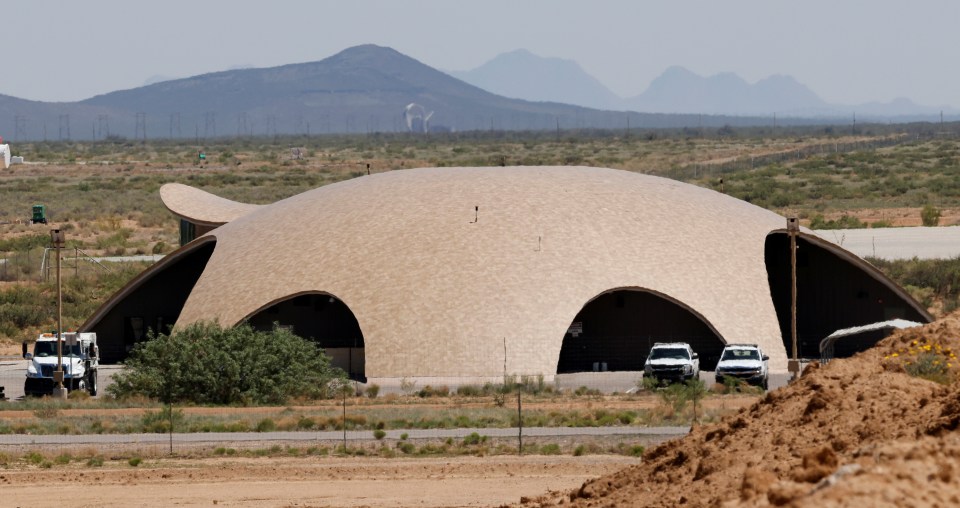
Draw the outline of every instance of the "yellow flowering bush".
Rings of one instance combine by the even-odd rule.
[[[884,357],[885,362],[898,361],[902,364],[905,371],[911,375],[944,384],[948,384],[957,379],[960,368],[956,354],[949,345],[945,345],[938,340],[929,340],[925,337],[909,341],[907,345],[898,349]]]

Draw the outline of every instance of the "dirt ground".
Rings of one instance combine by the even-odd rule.
[[[199,506],[314,507],[439,507],[494,506],[519,501],[525,496],[572,488],[591,478],[624,468],[640,459],[616,456],[549,457],[545,456],[498,456],[410,459],[333,458],[219,459],[146,461],[134,469],[125,462],[105,465],[101,468],[87,467],[21,470],[0,470],[0,504],[7,506],[59,506],[66,503],[75,508],[94,507],[195,507]]]
[[[565,399],[554,401],[524,402],[523,407],[527,410],[552,411],[562,411],[601,408],[608,410],[647,410],[657,408],[663,404],[653,395],[642,398],[625,400],[609,397],[595,401],[585,401],[573,399]],[[177,409],[187,415],[233,415],[238,416],[276,413],[282,411],[303,412],[321,409],[339,409],[339,403],[327,401],[326,404],[303,406],[295,405],[278,407],[274,406],[239,407],[183,407]],[[154,407],[106,408],[80,408],[58,409],[58,415],[65,417],[87,416],[92,417],[131,416],[139,416],[149,411],[157,411]],[[386,411],[393,409],[409,409],[413,407],[422,410],[434,409],[438,410],[449,409],[452,404],[448,401],[433,403],[417,401],[413,403],[394,404],[370,401],[360,397],[349,399],[348,405],[353,411],[359,407],[368,407]],[[734,395],[707,398],[699,403],[704,409],[716,411],[731,410],[748,406],[758,398],[754,395]],[[0,420],[33,417],[35,413],[34,409],[17,410],[15,405],[9,405],[0,412]],[[462,409],[490,407],[489,401],[468,402],[456,401],[456,407]]]
[[[960,388],[957,353],[960,349],[960,312],[932,324],[895,333],[870,350],[849,359],[833,361],[824,366],[810,364],[798,381],[768,394],[765,398],[716,424],[698,427],[688,436],[664,444],[647,452],[642,463],[584,483],[580,488],[529,498],[522,506],[574,506],[723,507],[746,506],[834,507],[893,506],[928,507],[960,506]],[[936,382],[920,377],[918,373],[940,380]]]

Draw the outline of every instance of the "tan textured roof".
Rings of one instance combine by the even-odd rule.
[[[366,347],[366,374],[372,378],[415,376],[495,376],[503,371],[505,337],[508,349],[507,372],[522,374],[554,374],[565,331],[582,306],[600,294],[616,288],[645,288],[682,302],[704,318],[728,342],[759,342],[771,355],[771,369],[785,369],[786,355],[770,295],[764,258],[764,237],[786,223],[779,215],[716,192],[676,181],[617,170],[580,167],[417,168],[366,176],[309,191],[246,214],[209,233],[217,238],[216,249],[185,305],[177,325],[210,318],[232,325],[272,302],[300,292],[319,291],[335,295],[349,306],[360,324]]]
[[[223,198],[190,186],[176,183],[164,184],[160,189],[161,200],[166,208],[173,214],[197,224],[212,226],[219,226],[262,207],[262,205],[241,203]]]

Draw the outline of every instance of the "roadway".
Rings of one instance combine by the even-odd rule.
[[[960,227],[905,227],[899,228],[820,230],[814,230],[813,233],[821,238],[836,244],[861,257],[875,257],[889,260],[918,258],[923,259],[951,259],[960,256]]]
[[[634,393],[637,388],[637,381],[641,378],[642,372],[584,372],[573,374],[561,374],[556,376],[555,386],[560,389],[575,390],[583,386],[606,393]],[[0,357],[0,386],[5,387],[5,394],[8,400],[15,401],[23,398],[23,386],[26,373],[26,361],[18,357]],[[100,365],[99,370],[98,381],[100,393],[106,393],[106,389],[113,383],[113,376],[122,369],[122,365]],[[769,376],[769,388],[775,389],[786,385],[791,377],[786,373],[771,372]],[[700,378],[709,390],[715,383],[714,372],[701,371]],[[391,390],[382,388],[380,393],[385,394]]]

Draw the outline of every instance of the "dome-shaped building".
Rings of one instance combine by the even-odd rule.
[[[549,381],[557,374],[597,370],[639,371],[653,342],[685,341],[699,353],[703,370],[711,369],[725,343],[759,343],[769,353],[771,371],[785,371],[790,343],[791,289],[789,241],[784,217],[721,193],[676,181],[617,170],[582,167],[499,167],[491,168],[431,168],[391,171],[329,185],[268,205],[244,205],[175,183],[162,187],[161,196],[168,209],[204,234],[148,269],[111,298],[81,328],[99,333],[104,361],[120,361],[146,331],[208,319],[230,326],[245,321],[263,329],[278,323],[320,343],[352,377],[389,385],[403,379],[428,383],[473,383],[502,379],[504,374],[541,375]],[[931,316],[901,289],[863,259],[803,231],[797,249],[797,323],[800,357],[817,357],[819,341],[837,329],[897,318],[928,322]]]

